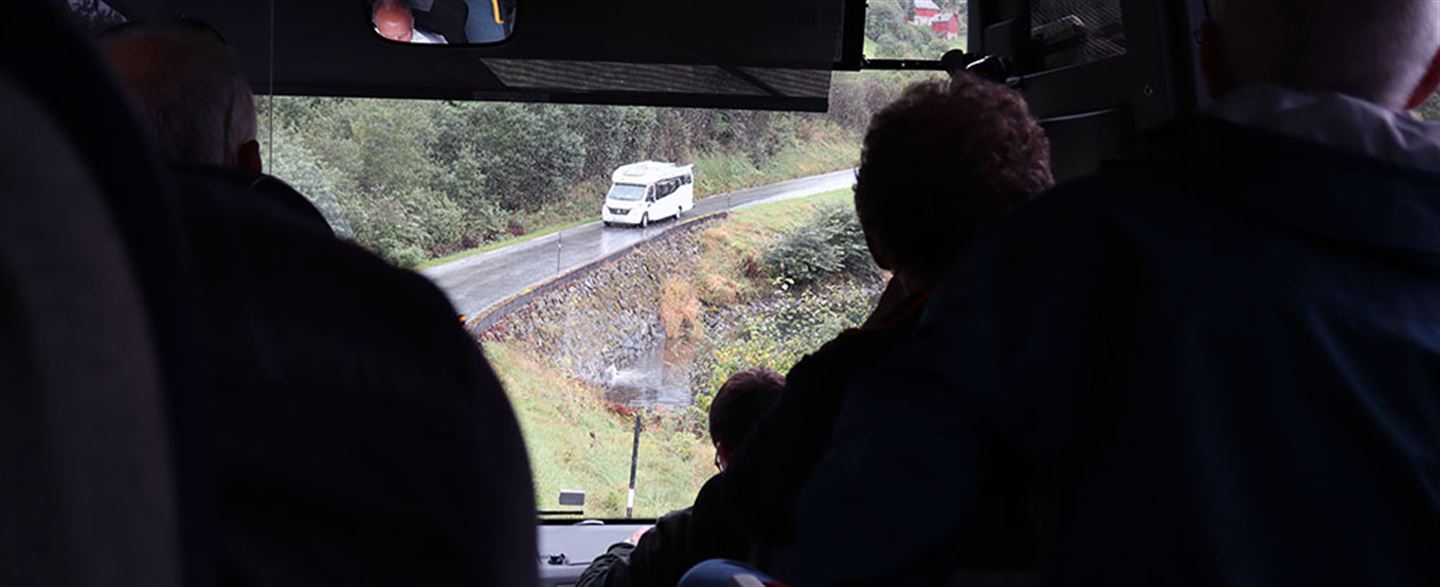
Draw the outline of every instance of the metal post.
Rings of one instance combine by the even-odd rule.
[[[562,268],[563,230],[557,233],[556,262],[556,275],[561,274]]]
[[[638,411],[635,416],[635,422],[632,449],[632,454],[627,501],[626,519],[633,518],[633,513],[635,497],[636,478],[638,461],[638,450],[641,428],[641,415]]]

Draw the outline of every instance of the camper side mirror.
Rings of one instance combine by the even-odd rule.
[[[560,506],[573,507],[585,506],[586,494],[584,491],[576,490],[560,490],[558,498],[558,502]]]

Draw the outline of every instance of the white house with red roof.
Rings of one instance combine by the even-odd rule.
[[[913,16],[911,24],[929,26],[941,13],[940,7],[932,0],[913,0]]]
[[[946,39],[953,39],[959,37],[960,25],[958,16],[952,12],[943,12],[939,5],[933,0],[912,0],[913,4],[911,24],[919,26],[929,26],[936,35]]]

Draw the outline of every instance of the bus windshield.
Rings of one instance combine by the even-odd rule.
[[[720,384],[736,372],[761,366],[784,374],[800,357],[864,321],[885,281],[864,247],[850,192],[864,128],[874,112],[927,72],[869,72],[835,75],[828,113],[261,95],[257,101],[268,170],[314,202],[339,235],[402,267],[416,269],[445,292],[505,386],[529,447],[539,510],[576,510],[591,518],[655,517],[691,505],[704,482],[716,472],[708,428],[708,406]],[[664,161],[688,167],[687,174],[661,182],[683,195],[639,211],[630,210],[651,191],[648,183],[611,181],[616,168],[639,161]],[[582,507],[562,506],[556,498],[563,489],[586,493]]]
[[[638,201],[645,197],[646,190],[646,186],[634,184],[614,184],[607,197],[610,199],[620,201]]]

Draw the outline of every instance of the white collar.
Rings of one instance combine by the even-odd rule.
[[[1255,84],[1239,88],[1224,95],[1210,110],[1210,114],[1230,122],[1315,142],[1342,150],[1434,172],[1440,172],[1440,123],[1420,121],[1407,114],[1395,112],[1368,101],[1337,93],[1296,91],[1269,84]]]
[[[425,31],[417,27],[413,29],[412,36],[412,43],[419,44],[447,44],[448,40],[441,34]]]
[[[412,28],[412,44],[448,44],[447,40],[444,36],[437,33],[430,33],[418,28]],[[372,27],[377,35],[383,36],[377,27]]]

